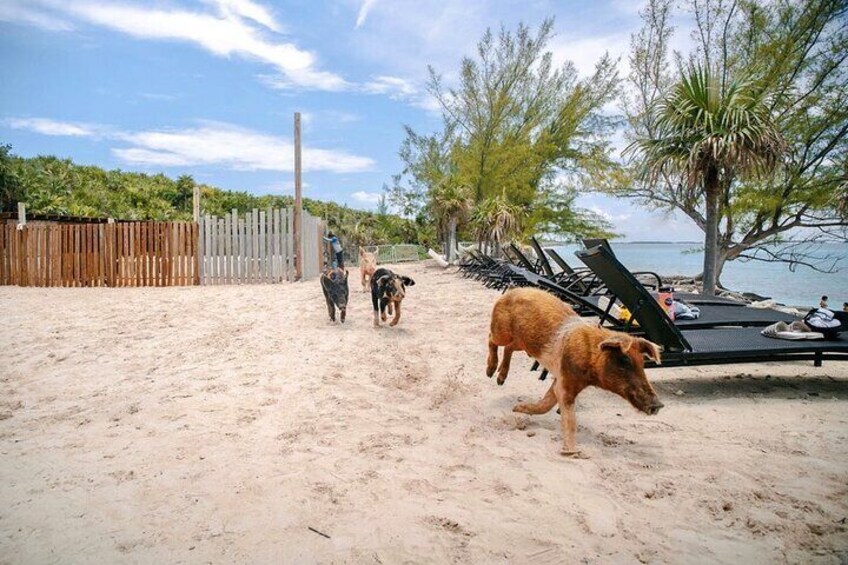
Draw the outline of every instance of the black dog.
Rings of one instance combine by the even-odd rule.
[[[375,328],[380,325],[379,320],[387,321],[386,311],[388,308],[388,315],[395,315],[389,326],[395,326],[400,320],[400,305],[405,295],[406,286],[412,286],[416,283],[409,277],[398,275],[385,268],[379,268],[373,273],[371,281],[371,293]]]
[[[345,322],[346,312],[349,297],[348,276],[348,271],[340,269],[328,269],[321,274],[320,280],[331,321],[335,322],[335,308],[339,308],[341,324]]]

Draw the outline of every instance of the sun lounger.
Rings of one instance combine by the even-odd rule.
[[[599,276],[618,300],[629,309],[645,336],[664,348],[662,366],[685,365],[698,365],[745,362],[812,360],[817,367],[826,359],[848,360],[848,341],[843,337],[830,341],[805,340],[795,341],[772,339],[761,335],[761,327],[728,327],[700,329],[691,329],[676,326],[652,296],[620,263],[607,247],[598,246],[591,249],[577,251],[577,256]],[[755,309],[723,307],[732,310],[751,310]]]
[[[729,298],[698,293],[694,293],[676,292],[676,297],[691,304],[699,306],[703,304],[720,305],[744,305],[742,302]],[[584,238],[581,241],[586,249],[600,246],[606,248],[615,257],[615,252],[607,239],[603,238]],[[661,286],[666,286],[658,274],[651,272],[642,272],[639,274],[644,274],[649,275],[656,280],[656,290]]]
[[[531,237],[531,245],[537,257],[538,264],[541,269],[541,274],[553,279],[555,276],[553,269],[549,262],[545,253],[541,246],[535,237]]]

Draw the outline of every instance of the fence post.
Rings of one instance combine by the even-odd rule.
[[[26,204],[19,202],[17,204],[18,216],[18,220],[17,229],[21,230],[26,224]]]
[[[295,161],[294,165],[295,185],[294,224],[293,230],[294,234],[295,266],[295,281],[301,281],[303,274],[303,258],[302,233],[302,197],[301,192],[302,188],[301,181],[301,114],[297,111],[294,116],[294,139]]]

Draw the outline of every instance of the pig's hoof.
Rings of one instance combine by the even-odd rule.
[[[574,459],[589,459],[588,455],[579,450],[569,450],[564,448],[559,452],[562,456]]]
[[[496,367],[487,367],[486,372],[486,376],[490,378],[493,376],[496,370]]]
[[[506,377],[504,376],[499,376],[497,379],[497,384],[501,387],[504,383],[506,379]]]

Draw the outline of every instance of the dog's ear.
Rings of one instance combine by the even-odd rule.
[[[414,280],[410,278],[405,276],[400,276],[402,283],[406,286],[414,286],[415,284]]]
[[[375,282],[379,289],[380,288],[384,287],[387,281],[391,279],[391,275],[386,274],[388,275],[383,275],[377,279]]]

